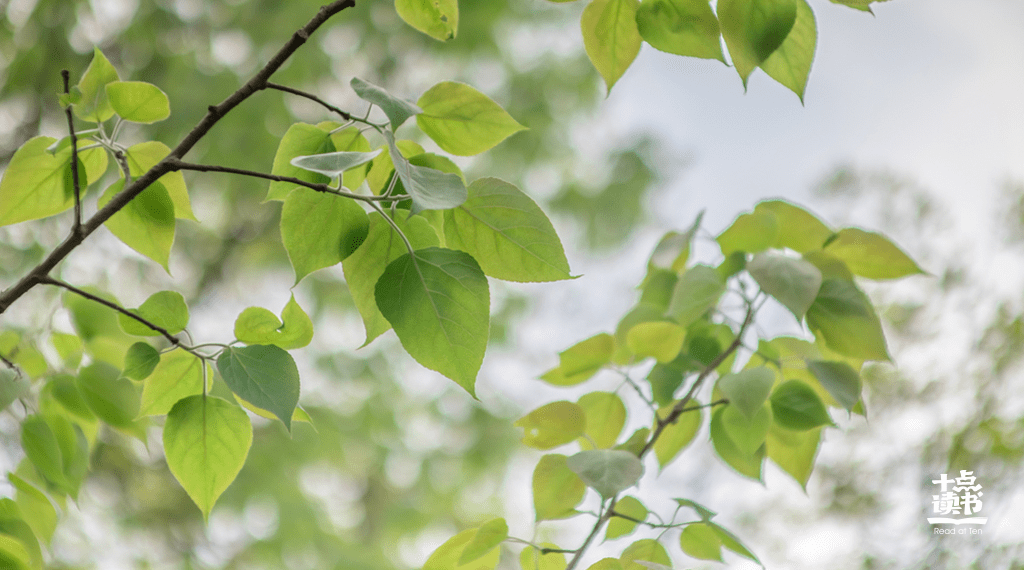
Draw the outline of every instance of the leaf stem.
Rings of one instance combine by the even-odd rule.
[[[66,105],[65,110],[69,133],[71,152],[72,181],[74,198],[74,218],[72,230],[72,234],[78,236],[82,236],[81,186],[79,176],[78,140],[74,125],[72,109],[72,105]],[[70,91],[70,87],[69,83],[70,73],[67,69],[61,71],[63,83],[64,93],[69,95]]]
[[[376,202],[369,202],[370,206],[376,210],[391,226],[394,231],[398,234],[404,243],[410,255],[411,255],[415,258],[414,251],[415,251],[408,238],[393,219],[385,213],[381,207]]]

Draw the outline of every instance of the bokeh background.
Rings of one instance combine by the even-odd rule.
[[[338,269],[316,272],[293,292],[317,323],[314,344],[299,353],[304,405],[316,422],[287,435],[278,423],[261,422],[248,463],[213,512],[208,527],[165,468],[155,429],[149,446],[119,433],[104,433],[81,499],[66,515],[51,547],[53,569],[415,568],[450,535],[493,516],[507,515],[514,535],[533,536],[529,475],[540,454],[520,448],[510,420],[541,403],[577,394],[545,386],[535,378],[557,362],[556,352],[595,332],[610,330],[634,302],[648,254],[663,232],[684,227],[706,210],[696,255],[713,255],[710,239],[761,198],[782,197],[805,205],[830,223],[885,231],[932,275],[868,288],[883,315],[896,366],[873,366],[866,373],[868,418],[836,418],[842,429],[829,430],[806,492],[779,470],[768,468],[765,485],[743,479],[712,456],[703,436],[657,479],[652,465],[641,495],[651,507],[664,497],[687,496],[709,505],[772,568],[1024,568],[1024,246],[1024,4],[1010,0],[895,0],[874,5],[875,16],[817,0],[818,48],[804,102],[757,71],[745,91],[731,67],[644,50],[609,96],[585,57],[577,22],[584,3],[554,4],[537,0],[462,2],[459,37],[442,45],[404,26],[389,1],[361,1],[323,27],[274,80],[313,91],[345,109],[363,109],[346,85],[356,75],[413,99],[438,80],[463,80],[488,93],[529,128],[481,157],[459,161],[470,178],[491,174],[515,183],[537,199],[554,220],[578,280],[540,286],[492,282],[492,336],[475,403],[459,388],[405,358],[392,333],[361,350],[362,328]],[[98,45],[125,77],[155,83],[169,93],[173,117],[127,136],[173,144],[214,104],[230,93],[318,8],[318,2],[254,0],[0,0],[0,166],[32,135],[62,136],[64,123],[55,99],[64,67],[80,74]],[[211,174],[186,176],[200,224],[180,223],[169,276],[101,231],[64,264],[64,278],[110,291],[134,307],[155,291],[173,287],[190,299],[194,337],[217,342],[241,309],[257,304],[278,312],[287,300],[293,277],[277,233],[278,204],[262,204],[266,186],[252,180]],[[233,112],[187,157],[196,162],[269,170],[278,139],[292,122],[326,120],[321,108],[266,91]],[[983,536],[930,535],[931,478],[972,469],[985,489]],[[0,288],[21,274],[63,237],[65,219],[0,227]],[[71,330],[54,293],[36,289],[4,316],[3,328]],[[20,459],[17,405],[0,413],[0,468],[11,470]],[[537,536],[573,546],[590,526],[548,523]],[[768,311],[758,326],[770,333],[806,334],[782,312]],[[599,376],[587,389],[615,389],[617,380]],[[676,568],[704,567],[679,556]],[[501,564],[513,569],[517,557],[509,550]]]

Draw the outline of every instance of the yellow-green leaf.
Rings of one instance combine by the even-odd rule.
[[[524,428],[523,444],[538,449],[549,449],[569,443],[582,435],[586,427],[586,417],[584,409],[580,406],[574,403],[566,401],[560,401],[547,404],[536,409],[516,421],[514,426]]]
[[[166,188],[157,180],[134,198],[123,208],[108,219],[104,224],[114,235],[135,251],[157,262],[169,272],[168,262],[175,235],[175,208]],[[123,189],[124,180],[118,180],[111,185],[99,199],[98,206],[101,208]]]
[[[635,59],[641,47],[642,39],[637,27],[638,0],[592,0],[584,10],[581,19],[581,25],[585,49],[592,63],[604,79],[609,91]]]
[[[828,244],[824,251],[843,261],[854,274],[873,279],[894,279],[910,275],[925,273],[910,257],[883,235],[854,228],[846,228],[839,231],[836,238]]]
[[[771,77],[798,95],[802,102],[816,47],[817,32],[814,14],[806,0],[796,0],[796,18],[791,30],[779,47],[760,64],[761,68]]]
[[[459,13],[457,0],[395,0],[395,8],[399,16],[408,24],[419,31],[436,39],[442,41],[454,39],[458,30]]]
[[[312,321],[295,300],[293,295],[282,311],[280,319],[268,310],[260,307],[250,307],[244,310],[235,321],[234,332],[237,339],[246,344],[272,344],[288,350],[306,347],[311,341],[314,333]]]
[[[515,132],[525,129],[500,106],[487,96],[470,86],[463,83],[447,81],[434,85],[421,96],[417,103],[423,112],[415,117],[418,127],[448,153],[462,156],[476,155],[493,147]]]

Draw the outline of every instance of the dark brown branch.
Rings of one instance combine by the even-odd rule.
[[[273,89],[299,96],[313,101],[319,104],[325,108],[339,115],[346,121],[359,120],[358,118],[354,117],[349,113],[325,101],[313,94],[272,82],[267,82],[265,88]]]
[[[137,321],[152,330],[164,336],[173,346],[180,346],[180,340],[171,334],[165,328],[161,327],[142,317],[131,312],[116,304],[59,280],[48,276],[39,279],[39,283],[56,286],[65,289],[85,298],[101,304]]]
[[[69,103],[65,108],[70,140],[72,177],[74,200],[74,217],[72,235],[81,235],[82,228],[81,189],[79,173],[79,162],[77,145],[78,141],[75,131],[73,119],[72,107]],[[70,72],[66,69],[61,71],[63,83],[64,93],[69,95],[70,91],[69,79],[70,77]]]
[[[208,112],[171,152],[169,156],[154,166],[115,196],[86,222],[82,225],[80,234],[73,232],[42,261],[19,281],[0,295],[0,314],[35,286],[48,278],[49,273],[102,224],[119,211],[146,188],[163,175],[172,170],[173,161],[181,158],[200,140],[205,136],[220,119],[254,93],[264,88],[270,78],[298,48],[304,44],[310,35],[332,16],[355,5],[355,0],[337,0],[320,8],[317,14],[302,28],[295,32],[289,40],[256,75],[218,105],[209,107]]]
[[[7,367],[15,372],[18,377],[22,376],[19,368],[10,360],[1,353],[0,354],[0,361]]]

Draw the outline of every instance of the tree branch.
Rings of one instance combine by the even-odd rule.
[[[72,109],[72,105],[67,105],[65,109],[70,139],[72,176],[74,200],[74,218],[72,232],[73,236],[81,234],[82,230],[81,189],[78,168],[79,164],[77,142],[77,138],[74,126]],[[70,87],[69,83],[70,73],[67,69],[61,71],[63,83],[64,93],[69,95],[70,91]]]
[[[90,235],[112,216],[123,208],[146,188],[163,175],[172,170],[173,161],[181,158],[200,140],[204,137],[221,118],[253,94],[266,86],[270,77],[299,49],[316,30],[332,16],[355,5],[355,0],[337,0],[320,8],[317,14],[303,27],[297,31],[260,71],[247,82],[218,105],[209,107],[207,113],[170,153],[167,157],[122,190],[82,225],[80,234],[73,232],[42,261],[19,281],[0,295],[0,315],[36,285],[49,278],[48,274]]]
[[[265,87],[269,89],[273,89],[288,93],[314,101],[330,111],[337,114],[347,121],[359,122],[373,127],[378,129],[382,126],[362,118],[353,115],[325,101],[314,94],[310,93],[294,88],[271,82],[267,82]]]

